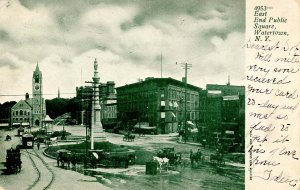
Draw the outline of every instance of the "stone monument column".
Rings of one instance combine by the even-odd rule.
[[[101,122],[101,110],[99,94],[99,83],[100,79],[98,71],[98,64],[96,59],[95,58],[94,65],[94,75],[92,79],[93,81],[93,88],[92,107],[92,115],[91,120],[92,118],[91,125],[91,148],[93,151],[94,147],[94,142],[97,141],[106,141],[106,138],[104,134],[103,128]]]

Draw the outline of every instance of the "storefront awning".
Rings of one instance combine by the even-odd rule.
[[[0,123],[0,127],[8,127],[10,125],[7,123]]]
[[[198,132],[198,129],[196,127],[195,129],[191,129],[191,132],[196,133]]]
[[[171,112],[172,116],[175,118],[176,118],[176,114],[175,116],[174,112]]]
[[[196,124],[192,123],[192,121],[187,121],[187,124],[195,126],[194,125]]]
[[[175,103],[173,103],[175,108],[179,106],[178,105],[176,101],[173,102]]]
[[[235,100],[239,100],[239,96],[237,95],[233,95],[229,96],[223,96],[223,100],[226,101]]]
[[[234,134],[234,131],[231,131],[227,130],[226,129],[225,134]]]

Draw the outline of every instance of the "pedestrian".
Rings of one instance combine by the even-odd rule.
[[[194,160],[193,155],[194,157],[192,149],[190,149],[190,155],[191,167],[195,166],[194,165]]]
[[[182,142],[183,134],[184,131],[183,130],[179,130],[179,142]]]
[[[40,146],[40,142],[37,142],[37,147],[39,151]]]

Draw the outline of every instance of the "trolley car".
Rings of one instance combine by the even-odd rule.
[[[25,149],[29,148],[29,149],[33,148],[34,144],[34,136],[31,134],[23,134],[22,139],[22,148],[26,148]]]

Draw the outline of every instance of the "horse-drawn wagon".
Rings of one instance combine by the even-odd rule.
[[[6,162],[5,164],[6,168],[5,173],[8,174],[13,174],[17,173],[21,171],[21,163],[22,165],[20,150],[19,148],[14,149],[12,148],[7,150],[6,158]]]
[[[118,151],[106,152],[101,152],[100,155],[97,151],[98,157],[95,164],[101,167],[105,167],[122,168],[128,168],[128,166],[134,164],[135,160],[135,151],[131,150],[122,150]],[[95,153],[97,152],[93,152],[94,157],[96,158]]]
[[[176,166],[181,163],[181,153],[179,152],[175,152],[175,151],[174,147],[167,147],[160,149],[157,153],[157,157],[162,158],[168,158],[169,160],[169,165],[174,166]]]
[[[63,149],[58,151],[57,161],[57,165],[59,166],[66,167],[64,166],[70,167],[71,165],[76,168],[77,163],[78,164],[83,164],[88,168],[104,167],[123,168],[127,168],[129,165],[134,164],[135,158],[135,152],[130,150],[128,151],[110,152],[106,152],[102,150],[90,150],[89,149],[88,154],[84,153],[75,153],[68,150]]]

